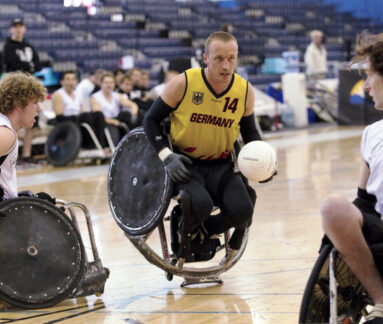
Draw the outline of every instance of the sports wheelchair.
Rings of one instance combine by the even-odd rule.
[[[82,135],[79,127],[73,121],[65,121],[56,124],[54,127],[49,134],[45,146],[45,152],[48,162],[54,166],[65,166],[77,159],[105,160],[110,159],[115,150],[115,146],[119,141],[119,127],[125,132],[129,131],[126,124],[121,122],[118,128],[114,126],[105,128],[104,131],[111,153],[109,154],[105,154],[93,130],[89,124],[82,122],[80,126],[82,128],[88,133],[96,149],[81,149],[82,139]],[[53,120],[50,124],[55,124]]]
[[[299,317],[299,323],[329,323],[333,324],[340,323],[346,324],[353,323],[359,323],[367,314],[366,308],[370,305],[374,305],[373,301],[359,281],[339,254],[330,243],[322,246],[320,254],[308,279],[302,299]],[[370,247],[373,257],[381,275],[383,275],[383,243],[371,245]]]
[[[74,202],[68,203],[62,200],[49,198],[48,200],[39,198],[30,193],[28,197],[21,197],[0,201],[0,301],[18,307],[30,309],[41,308],[52,306],[67,298],[74,298],[92,295],[100,296],[103,292],[105,283],[109,275],[109,270],[104,268],[100,259],[95,241],[91,219],[88,209],[84,205]],[[80,209],[85,216],[94,260],[90,261],[85,251],[74,208]]]
[[[114,219],[132,243],[149,262],[164,270],[169,281],[176,275],[184,278],[183,286],[200,283],[223,283],[219,275],[228,270],[238,262],[244,252],[248,236],[248,229],[245,230],[240,250],[229,250],[230,231],[224,232],[224,241],[222,245],[219,239],[192,240],[191,224],[187,222],[191,220],[191,203],[189,195],[183,191],[175,194],[172,182],[168,176],[162,163],[146,136],[143,128],[139,127],[128,133],[121,141],[117,147],[111,162],[108,175],[108,195],[110,208]],[[221,250],[225,250],[224,255],[217,264],[203,267],[185,266],[185,263],[209,261]],[[165,216],[172,198],[177,201],[169,216]],[[162,251],[157,251],[150,245],[159,238]],[[178,225],[175,220],[180,216],[183,221],[181,233],[177,232]],[[171,237],[171,249],[173,253],[169,251],[168,242],[169,232]],[[153,239],[155,230],[158,230],[158,235]]]

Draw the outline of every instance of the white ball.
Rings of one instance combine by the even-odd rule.
[[[267,179],[271,177],[277,169],[278,164],[277,155],[275,150],[272,145],[266,142],[262,141],[253,141],[246,144],[240,151],[238,158],[238,166],[242,174],[248,179],[254,181],[262,181]]]

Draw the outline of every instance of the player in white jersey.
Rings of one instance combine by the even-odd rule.
[[[40,81],[36,77],[19,72],[13,72],[6,75],[0,82],[0,163],[0,200],[17,197],[18,195],[16,176],[16,164],[18,149],[18,143],[16,131],[22,127],[27,129],[31,129],[40,110],[39,103],[45,99],[46,90]]]
[[[322,204],[321,209],[323,227],[327,236],[366,289],[375,303],[374,308],[367,317],[366,323],[370,324],[383,323],[383,281],[379,273],[368,245],[379,243],[383,243],[383,224],[381,219],[383,212],[383,119],[365,128],[361,143],[361,166],[357,197],[352,203],[339,195],[332,195],[326,198]],[[377,110],[383,111],[383,34],[377,35],[365,35],[359,39],[354,62],[364,64],[367,77],[363,88],[368,91],[374,102]]]
[[[103,113],[99,111],[93,112],[92,111],[88,112],[81,95],[78,94],[75,90],[77,83],[77,77],[75,71],[66,71],[61,74],[60,83],[62,87],[55,92],[52,97],[53,99],[53,109],[56,114],[56,118],[57,122],[71,121],[78,125],[82,133],[82,147],[87,148],[94,148],[94,143],[88,131],[82,127],[80,127],[81,123],[85,123],[89,125],[95,134],[101,146],[104,148],[105,152],[108,152],[108,146],[104,131],[106,125]]]

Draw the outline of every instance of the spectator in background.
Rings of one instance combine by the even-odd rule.
[[[136,126],[138,115],[138,105],[127,98],[127,97],[115,91],[115,81],[113,73],[105,73],[101,79],[101,89],[92,95],[91,99],[91,103],[93,111],[101,111],[104,115],[106,123],[112,126],[120,127],[122,122],[126,124],[129,128],[133,128]],[[122,130],[120,137],[124,135]]]
[[[144,96],[149,89],[150,77],[149,73],[147,71],[143,70],[141,74],[141,79],[140,86],[143,92],[145,92]]]
[[[314,30],[310,33],[311,41],[309,46],[307,47],[304,58],[306,69],[306,74],[309,78],[318,79],[323,79],[326,77],[327,69],[327,52],[325,48],[322,44],[323,34],[320,30]]]
[[[91,73],[89,77],[82,80],[77,86],[75,90],[80,99],[79,99],[85,106],[85,110],[91,111],[90,110],[91,108],[90,103],[90,99],[92,94],[96,92],[100,89],[100,82],[103,75],[107,73],[107,71],[103,69],[97,69],[97,70],[92,73]]]
[[[133,88],[133,83],[131,79],[128,75],[125,75],[122,80],[120,88],[123,95],[137,104],[139,109],[139,113],[137,118],[137,122],[136,126],[141,126],[142,124],[145,113],[149,110],[153,102],[151,98],[146,95],[143,99],[139,98],[136,98],[132,100],[130,96],[132,92]]]
[[[75,90],[77,83],[77,77],[75,72],[72,71],[62,72],[60,82],[62,87],[55,92],[52,97],[53,101],[53,110],[55,110],[57,122],[71,121],[79,125],[83,122],[87,123],[91,127],[97,138],[100,144],[104,149],[104,153],[109,153],[107,147],[108,147],[104,131],[106,124],[102,112],[84,112],[84,107],[79,94],[75,92]],[[87,130],[81,127],[82,137],[82,147],[87,148],[94,148],[95,146],[91,137]]]
[[[142,80],[141,82],[142,76],[142,70],[139,68],[135,67],[130,70],[129,69],[128,75],[131,79],[133,83],[133,89],[130,95],[130,97],[132,100],[137,98],[142,99],[143,95],[141,86]]]
[[[130,94],[133,89],[133,83],[131,79],[128,75],[124,75],[124,76],[121,81],[120,88],[122,94],[125,95],[128,99],[132,99],[130,97]]]
[[[173,78],[179,74],[177,71],[173,70],[170,70],[165,73],[165,77],[164,82],[158,85],[151,89],[147,95],[147,98],[153,100],[153,101],[157,99],[162,93],[167,83]]]
[[[16,18],[11,22],[10,32],[11,36],[6,39],[3,51],[4,72],[9,72],[18,71],[27,72],[32,74],[38,71],[42,68],[37,51],[35,49],[31,44],[24,39],[26,28],[22,19]],[[32,155],[32,141],[34,136],[35,130],[38,126],[38,117],[36,117],[36,121],[32,129],[26,129],[23,141],[23,147],[21,157],[18,162],[20,164],[25,166],[34,162]]]
[[[119,68],[116,68],[113,73],[115,78],[116,89],[115,90],[121,93],[120,85],[121,85],[122,80],[125,75],[125,71],[123,69]]]

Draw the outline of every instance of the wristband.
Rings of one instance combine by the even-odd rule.
[[[171,154],[174,153],[167,147],[166,147],[161,150],[160,151],[158,154],[160,159],[164,162],[167,157]]]

